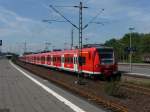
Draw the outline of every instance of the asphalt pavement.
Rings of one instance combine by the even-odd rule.
[[[132,65],[132,72],[130,72],[130,66],[128,65],[119,65],[119,71],[127,72],[127,73],[141,75],[146,76],[150,76],[150,66],[146,66],[140,65],[136,66],[138,65]]]

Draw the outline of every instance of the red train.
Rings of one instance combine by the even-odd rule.
[[[102,77],[110,79],[111,78],[115,78],[119,76],[120,79],[120,75],[118,71],[118,65],[116,61],[115,62],[115,57],[113,48],[105,47],[92,47],[90,48],[83,48],[82,51],[82,55],[80,54],[82,56],[79,56],[79,50],[77,49],[72,50],[56,51],[49,52],[45,53],[31,54],[20,57],[20,60],[25,62],[34,64],[39,65],[55,68],[63,70],[72,72],[76,72],[80,71],[82,75],[86,75],[94,77]]]

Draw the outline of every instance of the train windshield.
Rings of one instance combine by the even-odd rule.
[[[114,54],[113,49],[104,48],[106,49],[102,48],[104,49],[98,49],[99,57],[102,65],[103,64],[113,64]]]

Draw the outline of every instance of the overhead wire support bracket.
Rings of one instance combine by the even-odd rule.
[[[68,21],[58,20],[41,20],[44,22],[50,22],[48,23],[55,22],[66,22]]]
[[[88,22],[83,28],[83,30],[87,28],[89,25],[89,24],[93,23],[96,18],[105,10],[103,8],[99,13]]]
[[[66,20],[66,22],[71,23],[69,24],[73,25],[75,28],[80,29],[68,19],[56,9],[51,5],[49,5],[53,10]]]

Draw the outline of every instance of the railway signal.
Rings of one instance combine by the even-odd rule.
[[[130,52],[128,53],[132,52],[136,52],[138,50],[136,49],[138,48],[134,47],[129,48],[131,47],[127,47],[123,50],[126,52]]]

